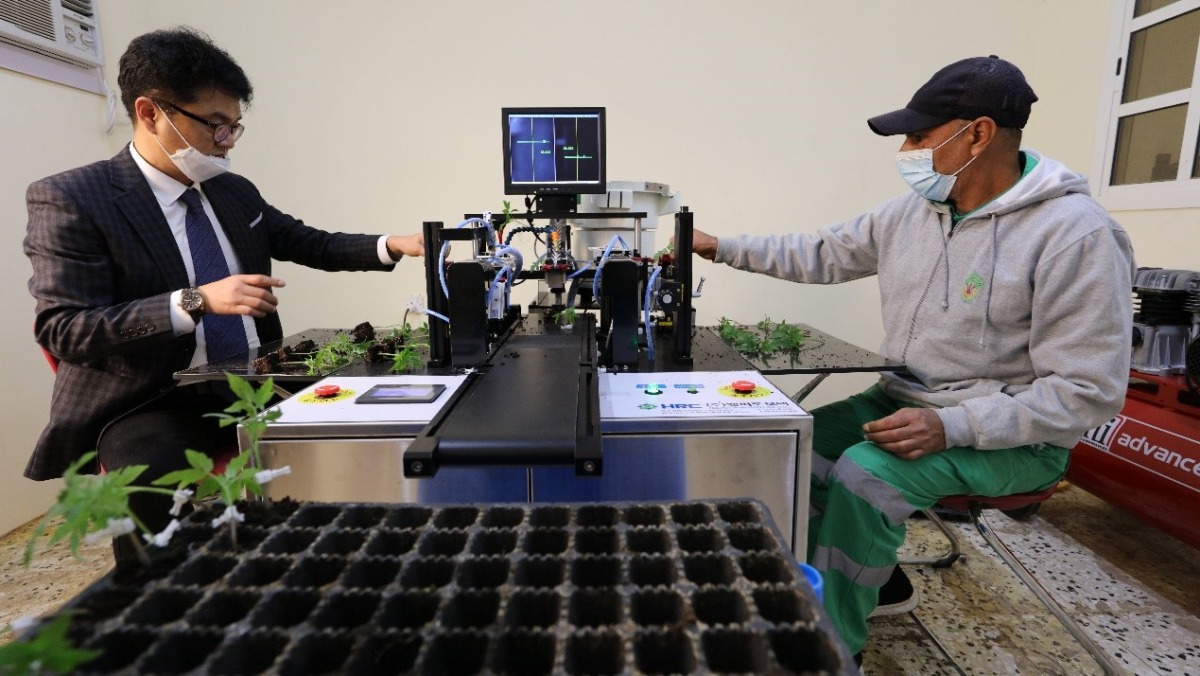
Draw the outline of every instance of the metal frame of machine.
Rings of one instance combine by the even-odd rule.
[[[430,325],[430,367],[468,369],[479,371],[406,451],[405,474],[411,477],[434,476],[442,464],[484,465],[570,464],[579,476],[595,476],[604,471],[599,449],[598,368],[629,369],[653,363],[654,319],[663,314],[660,324],[672,338],[670,360],[682,366],[690,365],[693,318],[691,286],[692,213],[684,206],[675,216],[675,256],[654,260],[627,246],[618,235],[592,261],[579,260],[570,253],[571,226],[566,220],[586,215],[569,212],[534,212],[512,215],[513,220],[550,220],[550,249],[537,270],[526,270],[520,252],[499,240],[495,233],[500,217],[469,217],[452,230],[439,222],[423,223],[427,260],[426,279],[429,314],[437,318]],[[509,301],[513,282],[526,279],[543,280],[547,292],[529,308],[547,329],[536,335],[514,331],[522,312]],[[489,428],[487,444],[481,442],[476,421],[488,411],[500,410],[515,396],[525,405],[507,414],[500,428]],[[545,319],[574,307],[599,311],[599,321],[585,314],[566,330]],[[450,242],[466,242],[473,254],[468,260],[444,264]],[[620,217],[639,220],[647,214],[633,211]],[[551,391],[544,387],[546,379],[565,386]],[[505,354],[521,354],[525,359],[496,358]],[[560,413],[548,418],[549,409]],[[592,293],[579,290],[586,284]]]

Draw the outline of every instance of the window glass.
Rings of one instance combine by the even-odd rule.
[[[1195,61],[1195,47],[1200,36],[1200,10],[1196,10],[1133,33],[1130,38],[1122,103],[1126,103],[1165,93],[1188,89],[1191,85]],[[1186,45],[1191,45],[1190,49],[1181,49]]]
[[[1121,118],[1118,124],[1116,146],[1114,158],[1111,185],[1125,185],[1175,180],[1177,172],[1187,111],[1187,105],[1179,105]]]
[[[1135,18],[1169,5],[1178,0],[1137,0],[1134,11]]]

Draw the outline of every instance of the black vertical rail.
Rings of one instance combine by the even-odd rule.
[[[686,364],[692,363],[691,344],[693,315],[692,310],[693,214],[684,205],[675,216],[675,280],[679,285],[680,298],[674,321],[674,355],[677,363]]]
[[[423,231],[425,247],[426,298],[428,309],[448,317],[448,301],[442,291],[439,279],[439,254],[442,243],[441,233],[443,228],[443,222],[423,222]],[[430,316],[428,320],[430,357],[428,367],[443,367],[449,365],[450,349],[449,327],[439,318]]]

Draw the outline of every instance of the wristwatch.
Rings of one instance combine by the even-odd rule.
[[[180,298],[180,307],[185,311],[189,313],[194,320],[198,320],[205,314],[206,310],[204,298],[197,288],[186,288],[182,290]]]

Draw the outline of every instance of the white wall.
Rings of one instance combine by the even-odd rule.
[[[271,202],[321,228],[373,233],[415,231],[425,219],[454,223],[464,214],[502,207],[499,108],[520,105],[603,105],[608,108],[609,179],[661,181],[682,192],[699,228],[718,235],[814,229],[869,208],[905,189],[891,163],[899,140],[876,137],[865,126],[866,117],[901,107],[934,70],[961,57],[996,53],[1019,64],[1041,97],[1026,135],[1027,144],[1084,172],[1090,165],[1110,10],[1095,0],[985,0],[969,3],[941,0],[817,2],[692,0],[569,3],[540,0],[429,2],[292,0],[177,2],[126,0],[100,6],[112,86],[118,57],[130,38],[156,28],[185,24],[201,28],[239,61],[257,88],[245,135],[232,156],[235,170],[253,178]],[[28,337],[32,302],[22,289],[29,267],[19,252],[24,222],[23,189],[31,179],[112,154],[130,137],[127,121],[107,140],[98,132],[99,100],[0,72],[0,95],[7,124],[0,204],[11,217],[1,255],[17,320],[0,328],[16,349],[2,369],[29,386],[3,410],[7,452],[0,457],[0,532],[42,511],[51,496],[18,477],[48,406],[49,377]],[[699,262],[697,272],[709,278],[697,308],[703,324],[724,316],[749,323],[765,316],[812,324],[844,339],[874,348],[882,337],[876,288],[870,279],[833,287],[802,287]],[[281,263],[276,272],[290,283],[280,295],[285,331],[399,321],[404,294],[424,291],[420,265],[406,260],[396,273],[328,275]],[[1134,234],[1140,262],[1194,268],[1179,252],[1178,239],[1157,236],[1155,211]],[[870,378],[832,377],[808,401],[817,404],[861,388]],[[1173,233],[1187,228],[1194,212],[1175,212]]]
[[[108,145],[104,136],[104,99],[100,96],[49,83],[0,68],[0,216],[0,285],[3,301],[0,305],[0,378],[0,508],[0,534],[46,511],[62,482],[35,483],[21,476],[37,436],[46,421],[53,377],[33,338],[34,302],[26,287],[31,270],[22,248],[26,219],[24,198],[26,185],[38,178],[109,155]]]

